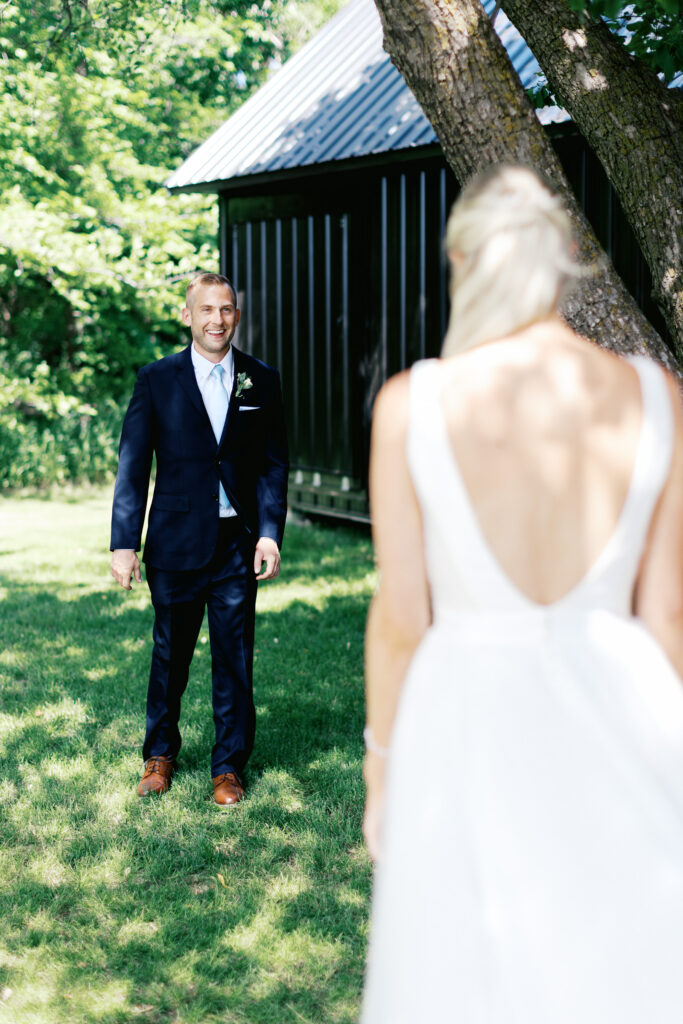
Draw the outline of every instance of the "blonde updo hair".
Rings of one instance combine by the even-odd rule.
[[[504,166],[491,169],[478,176],[464,188],[453,208],[447,224],[445,246],[451,261],[451,312],[442,355],[454,355],[482,342],[500,338],[547,317],[555,311],[571,284],[582,272],[571,259],[572,232],[570,222],[560,201],[533,171],[522,167]]]

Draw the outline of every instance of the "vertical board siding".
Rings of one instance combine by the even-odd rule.
[[[426,187],[425,174],[421,171],[419,175],[419,319],[420,359],[425,358],[427,351],[426,315],[427,307],[427,265],[426,242]]]
[[[330,471],[349,477],[354,475],[352,412],[350,404],[353,390],[349,332],[349,218],[347,214],[315,212],[302,216],[250,219],[228,225],[227,218],[222,221],[224,270],[233,278],[243,316],[235,344],[280,370],[290,437],[296,464],[306,469]]]
[[[653,288],[651,275],[629,223],[597,157],[577,136],[555,139],[554,144],[571,185],[595,232],[600,243],[613,261],[617,271],[629,291],[648,319],[664,339],[669,337],[665,322],[652,297]]]
[[[341,480],[365,486],[372,407],[382,381],[426,355],[438,354],[447,304],[441,237],[446,208],[456,190],[452,176],[440,162],[426,169],[415,167],[370,176],[345,196],[344,208],[326,209],[315,202],[307,213],[305,200],[298,203],[299,214],[266,218],[254,214],[259,204],[250,203],[247,217],[240,213],[239,202],[222,201],[221,250],[224,271],[233,276],[243,316],[236,344],[281,370],[294,466],[306,472],[334,474]]]
[[[248,312],[246,324],[247,332],[247,351],[254,354],[254,338],[256,326],[256,321],[253,299],[253,275],[252,271],[253,247],[252,243],[253,233],[253,222],[247,222],[245,226],[245,262],[244,281],[246,290],[245,301],[245,307]]]
[[[293,443],[294,456],[298,462],[300,446],[300,439],[298,427],[298,410],[300,406],[298,386],[299,318],[299,299],[298,276],[296,269],[298,265],[298,239],[296,218],[292,217],[289,224],[291,243],[290,261],[288,266],[291,289],[291,374],[286,373],[285,364],[279,369],[283,375],[283,388],[285,390],[288,376],[291,383],[291,390],[288,421]]]
[[[268,272],[268,249],[267,226],[265,221],[261,221],[259,225],[259,255],[260,259],[259,273],[254,297],[260,307],[258,342],[254,350],[258,357],[267,362],[268,358],[264,328],[267,322],[267,297],[270,287]]]
[[[332,428],[333,410],[333,370],[332,357],[331,292],[332,288],[331,273],[331,239],[330,214],[324,214],[324,307],[325,323],[324,328],[325,350],[325,399],[326,452],[333,452],[332,438],[333,434]]]
[[[229,247],[232,240],[228,214],[228,205],[225,196],[220,195],[218,202],[219,226],[218,224],[219,236],[219,267],[223,268],[229,265]]]
[[[387,177],[382,175],[380,187],[380,231],[381,235],[380,248],[381,271],[380,278],[380,299],[381,303],[380,318],[380,332],[381,344],[379,368],[382,379],[386,379],[389,374],[388,348],[389,324],[389,250],[389,230],[388,217],[389,189]],[[395,252],[393,246],[391,252]]]
[[[399,180],[400,195],[399,216],[399,237],[398,242],[399,264],[399,306],[398,310],[399,326],[399,365],[404,368],[407,364],[407,349],[406,345],[407,329],[406,315],[407,307],[407,252],[406,243],[407,239],[406,174],[401,174]]]
[[[231,260],[226,262],[225,264],[221,263],[221,272],[226,273],[226,268],[230,268],[229,276],[230,276],[234,287],[239,294],[240,287],[239,270],[239,257],[240,249],[239,228],[236,223],[231,226],[231,237],[232,243],[231,256]],[[225,229],[227,235],[227,215]]]
[[[282,221],[278,218],[275,223],[275,310],[276,354],[275,366],[281,368],[283,364],[283,270],[282,249],[283,245],[282,236]]]
[[[446,334],[449,310],[449,272],[448,259],[443,257],[443,241],[440,241],[442,255],[441,264],[439,294],[439,334],[442,339]],[[441,168],[439,172],[439,211],[438,232],[440,240],[444,240],[449,211],[447,174],[445,168]]]
[[[419,359],[438,355],[449,315],[449,272],[442,241],[449,211],[458,191],[454,177],[442,159],[405,161],[376,170],[302,181],[299,191],[220,199],[220,268],[233,279],[243,313],[236,344],[281,370],[294,474],[300,506],[359,519],[367,515],[366,482],[372,411],[377,392],[387,377],[406,368]],[[657,328],[663,329],[650,297],[651,280],[631,230],[597,160],[575,136],[554,140],[560,159],[605,249],[612,254],[625,283]]]
[[[340,457],[340,468],[347,467],[353,472],[352,445],[350,426],[351,415],[349,369],[350,358],[349,343],[349,263],[348,240],[348,216],[343,214],[339,222],[341,251],[340,255],[341,291],[339,309],[337,313],[338,336],[341,349],[341,414],[337,423]]]
[[[307,455],[306,462],[312,465],[318,465],[318,448],[316,432],[316,423],[319,419],[318,410],[320,398],[316,388],[316,368],[321,365],[321,359],[316,360],[316,274],[315,217],[307,216],[307,248],[306,273],[308,286],[307,293],[307,405],[308,414]]]

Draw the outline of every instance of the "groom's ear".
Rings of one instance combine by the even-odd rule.
[[[188,307],[186,306],[181,309],[181,318],[185,326],[190,326],[191,322],[191,313]]]

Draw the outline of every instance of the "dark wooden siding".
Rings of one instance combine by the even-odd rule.
[[[271,219],[257,219],[250,210],[250,220],[236,220],[232,201],[230,205],[229,240],[226,268],[235,285],[243,313],[237,345],[281,370],[291,449],[299,481],[319,489],[323,483],[315,474],[325,474],[325,487],[344,494],[344,508],[350,512],[350,492],[363,490],[357,475],[353,428],[354,416],[349,329],[349,213],[342,211],[324,211],[311,206],[310,210]],[[356,502],[360,514],[364,507],[362,500]]]
[[[438,355],[448,316],[447,267],[441,243],[447,215],[457,193],[455,178],[436,150],[383,167],[319,176],[221,195],[221,264],[236,286],[243,315],[236,344],[281,370],[292,456],[291,499],[295,508],[353,519],[367,519],[367,472],[372,405],[385,379],[421,358]],[[663,330],[662,320],[650,297],[650,277],[631,231],[597,161],[577,135],[554,140],[569,177],[600,238],[632,293],[658,329]]]

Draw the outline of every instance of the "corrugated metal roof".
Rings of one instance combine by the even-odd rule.
[[[204,143],[198,147],[165,184],[172,189],[196,188],[232,179],[421,146],[438,141],[429,121],[382,46],[382,28],[374,0],[352,0],[270,78]],[[529,48],[503,12],[499,12],[494,25],[525,88],[533,84],[540,69]],[[565,112],[553,106],[538,112],[543,123],[568,119]],[[485,0],[484,6],[489,13],[495,8],[495,0]]]

